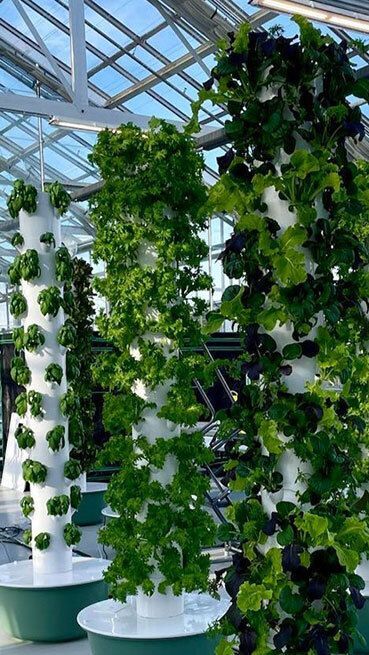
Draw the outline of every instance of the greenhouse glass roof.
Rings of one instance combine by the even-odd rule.
[[[4,0],[0,0],[0,265],[2,269],[0,277],[0,301],[6,297],[6,268],[14,253],[9,241],[16,225],[8,218],[6,199],[13,179],[20,177],[38,186],[40,181],[39,119],[42,125],[46,181],[58,179],[68,188],[75,200],[63,221],[63,238],[83,251],[89,250],[93,236],[93,229],[88,220],[86,197],[100,184],[98,174],[88,161],[88,155],[96,139],[96,130],[106,125],[111,126],[130,120],[144,126],[152,115],[183,124],[191,116],[191,104],[213,66],[217,40],[248,19],[255,29],[262,30],[278,23],[291,35],[296,30],[287,15],[279,15],[271,10],[250,5],[249,0],[84,0]],[[216,158],[226,146],[223,129],[226,114],[223,108],[205,105],[200,115],[202,128],[198,145],[204,148],[206,163],[206,182],[212,184],[217,178]],[[213,259],[229,232],[229,220],[216,216],[208,236]],[[367,0],[320,0],[320,4],[369,15]],[[355,41],[352,45],[351,57],[361,75],[369,74],[369,54],[362,54]],[[369,35],[319,25],[337,39],[360,39],[369,44]],[[357,146],[356,156],[369,158],[369,144],[366,140]],[[315,3],[298,0],[307,7]],[[363,112],[369,116],[367,105]]]

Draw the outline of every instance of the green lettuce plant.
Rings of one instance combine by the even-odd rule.
[[[63,299],[59,288],[54,286],[44,289],[39,293],[38,297],[38,301],[40,305],[41,311],[44,316],[49,315],[55,317],[59,310],[62,305]]]
[[[229,410],[219,413],[221,435],[238,435],[227,443],[229,455],[224,480],[232,490],[245,494],[243,500],[233,503],[218,536],[237,547],[232,566],[225,574],[225,584],[233,603],[221,626],[228,638],[219,644],[217,655],[275,653],[320,655],[352,653],[358,610],[364,606],[364,581],[355,573],[359,562],[369,553],[368,494],[360,486],[368,482],[369,468],[362,455],[368,444],[368,333],[369,253],[367,243],[352,224],[364,225],[368,216],[368,184],[361,165],[349,160],[347,146],[350,140],[361,140],[365,134],[360,109],[349,97],[369,99],[369,80],[357,80],[347,53],[347,44],[334,42],[299,17],[300,40],[251,31],[247,24],[221,44],[212,75],[194,106],[195,114],[191,127],[196,126],[196,112],[206,99],[226,107],[230,115],[225,125],[231,148],[217,160],[221,177],[210,193],[210,209],[236,215],[235,230],[221,255],[225,274],[235,280],[224,292],[220,308],[209,316],[209,330],[218,329],[226,318],[237,324],[243,353],[228,367],[237,384],[238,400]],[[283,501],[285,478],[279,462],[289,452],[302,464],[298,491]],[[305,368],[313,358],[319,374],[301,393],[291,393],[286,382],[303,360]],[[291,342],[280,346],[279,327],[291,326]],[[273,214],[274,197],[284,202],[283,216]],[[268,508],[265,498],[276,499],[274,509]]]
[[[34,501],[32,497],[30,496],[25,496],[21,499],[20,504],[23,514],[27,519],[33,513],[34,509]]]
[[[49,533],[43,532],[36,535],[35,540],[34,538],[36,548],[40,550],[45,550],[49,547],[51,539],[51,537]]]
[[[24,243],[24,239],[20,232],[15,232],[13,236],[12,235],[11,243],[14,248],[18,248],[22,247]]]
[[[62,367],[58,364],[54,363],[50,363],[46,368],[45,371],[45,375],[44,377],[46,382],[54,382],[60,385],[61,382],[63,377],[63,371]]]
[[[30,390],[27,395],[27,403],[28,401],[31,416],[35,417],[39,417],[43,415],[42,400],[42,394],[34,390]]]
[[[37,190],[31,185],[26,185],[22,179],[19,179],[14,182],[12,191],[8,199],[7,204],[10,215],[13,218],[18,218],[20,210],[22,209],[31,214],[35,212],[37,207]]]
[[[70,502],[68,495],[64,494],[59,496],[55,496],[51,498],[47,501],[47,511],[49,515],[56,516],[61,516],[66,514],[69,508]]]
[[[52,451],[56,452],[62,449],[65,445],[65,430],[64,426],[58,425],[53,428],[47,432],[46,437],[49,447]]]
[[[47,185],[47,192],[48,192],[51,204],[57,209],[59,215],[63,215],[68,209],[71,201],[70,195],[68,193],[61,184],[60,182],[56,181]]]
[[[71,523],[65,525],[63,532],[65,541],[66,542],[68,546],[70,546],[78,544],[81,538],[81,534],[82,534],[79,528],[75,525]]]
[[[140,587],[150,596],[155,587],[152,577],[154,559],[163,578],[158,588],[161,593],[167,588],[179,595],[183,590],[204,590],[208,588],[209,559],[201,549],[212,542],[214,531],[212,520],[202,507],[208,480],[199,473],[199,467],[209,460],[210,453],[204,446],[202,433],[187,430],[196,424],[202,409],[196,402],[191,383],[193,377],[204,378],[206,368],[201,356],[177,355],[177,349],[183,347],[187,340],[197,344],[201,338],[199,319],[207,304],[195,293],[210,287],[209,277],[201,271],[201,260],[207,256],[207,248],[198,233],[206,227],[206,216],[201,210],[207,194],[202,179],[203,159],[196,151],[190,138],[164,122],[153,120],[145,135],[134,125],[122,126],[115,134],[107,131],[99,135],[91,160],[99,169],[104,182],[102,190],[91,199],[90,216],[96,228],[95,259],[105,262],[106,276],[96,281],[96,288],[109,302],[110,314],[102,313],[98,320],[99,331],[113,346],[113,350],[100,356],[94,370],[94,377],[106,391],[104,407],[104,425],[111,435],[102,461],[119,463],[121,469],[113,477],[105,498],[120,517],[103,528],[100,540],[116,548],[117,554],[106,574],[113,596],[122,601]],[[158,434],[154,443],[145,437],[145,417],[148,407],[133,385],[139,379],[152,393],[164,384],[169,386],[165,402],[156,408],[157,417],[182,427],[171,436]],[[167,485],[150,479],[152,469],[162,469],[171,456],[179,463],[172,479]],[[140,256],[150,247],[154,252],[156,266],[145,265]],[[137,516],[145,507],[145,518]],[[132,348],[138,348],[135,357]]]
[[[31,378],[31,372],[29,368],[26,364],[23,358],[18,356],[14,356],[12,360],[10,373],[12,378],[16,384],[21,385],[25,385],[29,383]]]
[[[70,490],[70,502],[71,506],[73,509],[77,509],[81,501],[82,497],[81,488],[77,485],[71,485]]]
[[[36,352],[39,348],[43,346],[45,342],[45,337],[41,330],[39,326],[35,324],[31,324],[24,333],[23,340],[23,347],[30,352]]]
[[[58,281],[63,282],[67,281],[70,282],[72,277],[72,272],[73,268],[72,259],[67,248],[63,244],[55,253],[55,267],[56,277]]]
[[[33,249],[29,249],[21,255],[18,256],[20,261],[19,268],[21,276],[24,280],[29,281],[40,276],[41,271],[39,263],[39,259],[37,251]]]
[[[65,464],[64,467],[64,473],[65,477],[71,480],[73,480],[77,479],[80,475],[82,471],[81,467],[78,461],[73,459],[69,459]]]
[[[77,336],[76,333],[76,329],[69,318],[64,324],[58,331],[57,339],[59,344],[66,348],[73,349],[76,345],[76,340]]]
[[[24,328],[22,327],[15,327],[17,328],[13,328],[12,336],[15,350],[18,351],[22,350],[24,346]]]
[[[53,246],[55,249],[55,238],[53,233],[51,232],[45,232],[47,233],[43,233],[40,237],[40,242],[44,244],[49,247]]]
[[[27,311],[27,302],[24,296],[21,292],[17,291],[11,295],[9,309],[10,307],[10,313],[15,317],[13,318],[18,318]]]
[[[24,449],[31,448],[36,444],[33,430],[27,427],[20,422],[15,432],[15,437],[20,448]]]
[[[21,272],[21,260],[20,255],[17,255],[14,259],[13,261],[8,268],[8,273],[9,279],[11,284],[16,285],[20,283],[22,277]]]
[[[47,467],[40,462],[28,459],[22,464],[23,477],[26,482],[37,483],[39,484],[45,482],[47,475]]]
[[[74,415],[79,408],[79,400],[78,396],[74,390],[70,388],[65,394],[63,394],[60,400],[60,410],[64,416],[70,416]]]
[[[16,411],[19,416],[24,417],[27,411],[27,392],[21,392],[17,397],[15,400],[15,407]]]

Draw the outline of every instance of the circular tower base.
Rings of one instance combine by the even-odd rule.
[[[40,642],[59,642],[82,638],[86,635],[77,622],[76,618],[78,613],[93,601],[107,599],[108,589],[103,579],[103,572],[109,563],[104,559],[82,558],[73,558],[73,568],[71,573],[52,574],[44,576],[42,580],[34,580],[32,560],[22,560],[0,566],[0,624],[5,632],[19,639]]]
[[[79,613],[77,619],[79,624],[88,634],[91,650],[93,655],[161,655],[213,655],[218,639],[207,635],[208,628],[225,614],[229,605],[229,597],[223,597],[219,601],[206,594],[190,593],[184,596],[184,611],[181,615],[169,618],[153,619],[138,616],[136,610],[136,598],[131,596],[125,604],[112,600],[107,600],[87,607]]]

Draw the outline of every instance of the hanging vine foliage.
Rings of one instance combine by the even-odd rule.
[[[78,410],[69,422],[69,438],[73,448],[73,457],[79,461],[83,471],[88,471],[95,461],[96,451],[93,435],[94,404],[92,398],[92,367],[94,358],[92,349],[94,309],[92,282],[92,266],[82,258],[74,258],[71,262],[71,277],[70,288],[74,299],[68,323],[63,326],[58,336],[58,340],[69,349],[67,353],[67,377],[71,388],[77,393],[79,400]]]
[[[273,653],[330,655],[352,651],[358,608],[362,608],[364,582],[355,572],[363,556],[369,554],[368,493],[361,490],[362,483],[368,481],[368,464],[362,460],[368,441],[369,360],[366,351],[369,333],[367,314],[369,291],[367,228],[369,185],[362,165],[348,160],[348,142],[361,140],[365,134],[359,107],[349,103],[348,97],[369,99],[369,80],[357,80],[347,55],[347,44],[333,41],[299,17],[300,39],[249,31],[247,24],[221,44],[215,69],[195,105],[191,129],[196,128],[198,110],[205,100],[226,105],[230,116],[225,128],[232,147],[218,161],[221,178],[211,191],[211,209],[237,215],[235,230],[221,256],[225,274],[236,281],[225,290],[220,309],[209,316],[209,330],[215,330],[226,318],[237,323],[244,350],[231,370],[240,379],[238,401],[229,411],[220,413],[224,434],[239,430],[226,469],[230,488],[246,494],[244,500],[234,503],[228,515],[229,525],[221,529],[221,537],[241,546],[224,581],[234,602],[222,626],[228,637],[218,648],[218,655],[263,655]],[[295,495],[286,493],[285,471],[279,464],[287,452],[301,465]],[[312,377],[303,391],[292,392],[288,382],[315,359],[319,375]],[[291,336],[281,348],[280,332]],[[276,206],[285,208],[279,214],[272,209]]]
[[[208,480],[197,470],[210,456],[200,432],[185,430],[195,425],[203,409],[196,401],[192,387],[193,377],[203,379],[206,373],[202,358],[195,355],[176,355],[186,342],[198,343],[201,336],[199,320],[207,305],[195,292],[210,288],[210,278],[201,271],[201,260],[207,256],[207,246],[198,235],[206,226],[206,217],[201,210],[207,195],[202,180],[203,160],[193,147],[191,139],[164,122],[153,120],[145,133],[133,125],[122,126],[114,133],[106,131],[100,134],[91,159],[100,170],[105,186],[91,199],[91,219],[96,226],[95,259],[105,261],[105,277],[97,280],[96,288],[109,302],[109,314],[102,314],[98,320],[99,332],[114,346],[112,351],[101,354],[95,368],[95,378],[107,391],[104,406],[104,425],[112,436],[107,445],[103,461],[122,464],[120,471],[113,476],[106,497],[110,505],[121,517],[104,527],[101,540],[115,548],[117,554],[106,575],[114,596],[122,601],[140,587],[148,594],[153,593],[154,560],[163,578],[158,591],[171,588],[176,595],[183,590],[205,590],[208,585],[208,557],[201,552],[201,547],[213,539],[213,523],[202,507]],[[173,425],[173,437],[159,434],[147,439],[145,414],[154,408],[150,401],[145,401],[134,386],[137,380],[151,393],[169,384],[164,403],[156,405],[156,415],[167,425]],[[167,459],[177,461],[176,473],[167,484],[158,480]],[[177,435],[175,425],[182,427]],[[155,265],[148,263],[152,255]]]

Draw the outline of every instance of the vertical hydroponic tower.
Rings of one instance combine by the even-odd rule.
[[[214,210],[236,213],[236,229],[222,255],[224,271],[235,282],[225,290],[220,310],[211,315],[211,327],[228,319],[238,323],[243,352],[237,361],[240,378],[238,401],[225,417],[227,429],[239,431],[227,469],[230,487],[245,492],[245,499],[233,505],[223,537],[241,545],[226,578],[226,586],[233,598],[227,629],[233,626],[233,642],[223,642],[220,653],[231,653],[234,646],[243,655],[255,653],[313,653],[317,655],[352,652],[358,608],[363,608],[365,583],[357,573],[359,563],[368,553],[368,515],[367,494],[362,495],[361,484],[367,475],[361,461],[367,445],[367,407],[368,381],[364,366],[368,332],[368,250],[351,225],[368,211],[368,192],[356,163],[349,161],[348,148],[365,135],[359,107],[348,103],[349,96],[369,99],[369,82],[357,80],[347,55],[347,46],[322,35],[303,19],[296,19],[301,29],[300,41],[284,37],[281,33],[252,33],[246,24],[219,51],[218,62],[197,106],[207,98],[227,106],[231,117],[225,124],[232,147],[218,161],[222,178],[210,193]],[[216,90],[210,89],[215,78],[218,83]]]
[[[202,434],[195,429],[201,412],[192,388],[192,378],[205,375],[203,358],[183,353],[184,346],[198,343],[201,336],[199,320],[206,304],[197,294],[210,286],[210,278],[201,271],[201,262],[208,252],[198,233],[207,225],[201,209],[206,197],[202,178],[203,162],[189,138],[164,122],[154,121],[145,133],[133,125],[123,126],[115,133],[107,132],[101,134],[92,157],[104,180],[104,188],[93,198],[91,216],[96,228],[95,258],[105,261],[105,277],[98,282],[98,289],[109,301],[109,313],[100,317],[99,326],[103,336],[113,344],[113,350],[102,355],[96,367],[96,378],[110,393],[105,395],[104,415],[105,427],[112,435],[106,450],[107,461],[121,463],[121,470],[113,476],[106,496],[110,506],[120,515],[103,529],[100,540],[116,548],[116,555],[106,574],[115,600],[88,608],[80,614],[80,623],[88,632],[94,654],[110,648],[164,653],[193,648],[198,652],[212,651],[215,643],[204,636],[207,626],[224,611],[224,605],[204,593],[208,587],[209,560],[201,549],[211,543],[214,531],[210,516],[203,509],[204,495],[209,482],[199,470],[210,454],[204,446]],[[126,599],[134,594],[134,602]]]
[[[0,567],[0,600],[5,627],[16,636],[37,641],[56,641],[82,636],[75,619],[78,611],[96,595],[104,598],[104,585],[102,581],[103,561],[85,558],[73,559],[72,546],[80,540],[79,530],[71,522],[72,513],[79,503],[80,489],[74,483],[80,473],[80,465],[69,455],[73,445],[68,438],[68,418],[73,416],[76,406],[75,394],[68,387],[66,367],[66,349],[62,343],[66,324],[64,311],[70,312],[71,295],[63,287],[71,278],[72,263],[68,252],[61,242],[59,212],[68,209],[69,197],[58,183],[51,184],[48,191],[37,193],[36,189],[17,180],[8,204],[11,215],[15,218],[19,215],[19,232],[13,240],[19,252],[9,270],[10,281],[18,286],[11,299],[11,312],[22,324],[14,330],[15,352],[11,372],[12,378],[26,389],[16,398],[16,410],[19,416],[19,424],[15,434],[19,447],[27,452],[27,457],[23,463],[23,477],[30,485],[30,493],[21,500],[23,514],[31,520],[31,529],[24,534],[32,549],[32,559],[11,564],[11,576],[8,565]],[[55,606],[49,606],[51,595],[55,598]],[[28,598],[28,608],[22,609]]]

